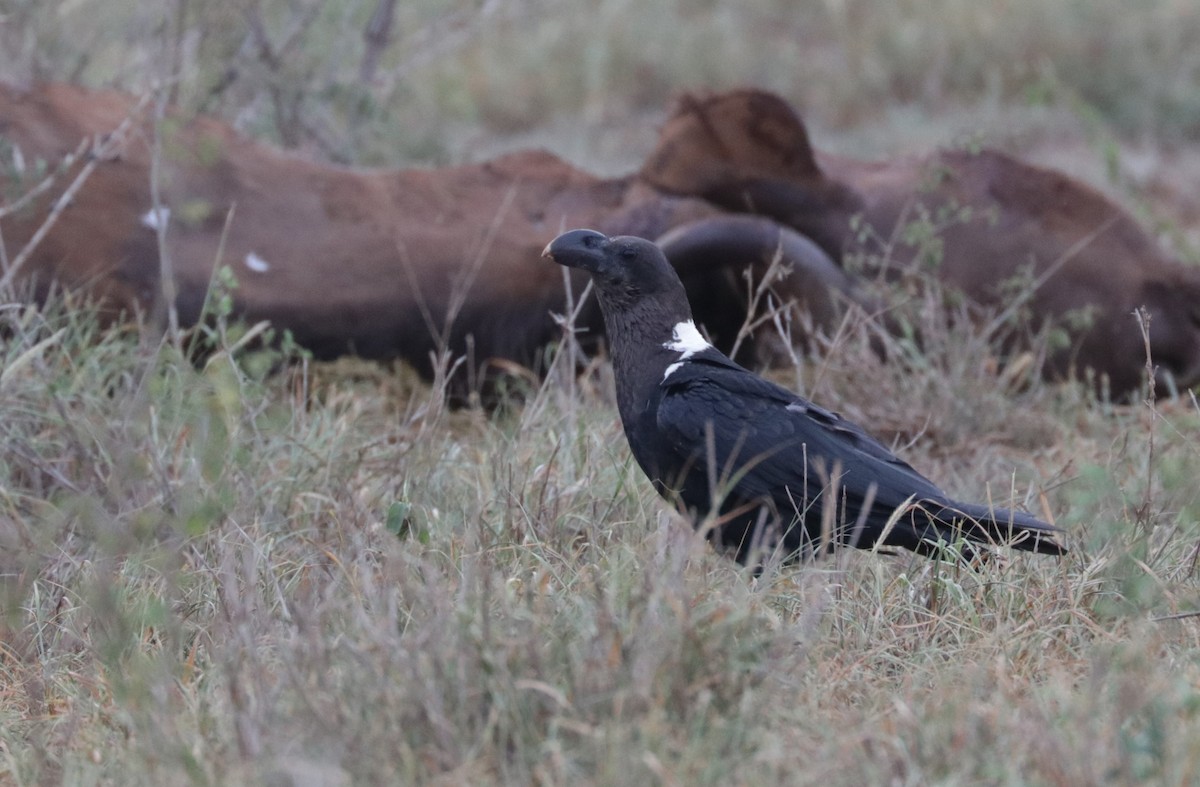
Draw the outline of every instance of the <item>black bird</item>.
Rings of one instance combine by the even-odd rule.
[[[963,539],[962,557],[969,559],[978,555],[971,543],[1006,543],[1017,549],[1059,555],[1067,550],[1053,538],[1062,531],[1026,513],[951,500],[940,489],[855,424],[743,368],[710,345],[696,329],[682,283],[658,247],[648,240],[626,236],[609,238],[597,231],[578,229],[557,236],[542,253],[562,265],[587,271],[595,282],[613,364],[619,412],[633,456],[663,496],[680,504],[712,526],[709,535],[735,551],[738,561],[758,563],[774,549],[791,558],[838,545],[903,547],[929,556]]]

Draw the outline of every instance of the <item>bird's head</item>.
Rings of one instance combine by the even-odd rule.
[[[659,247],[650,241],[630,236],[607,237],[597,231],[578,229],[561,234],[547,245],[542,255],[562,265],[588,272],[594,283],[605,325],[606,337],[616,380],[618,407],[625,419],[635,418],[671,365],[707,346],[696,330],[683,284]]]
[[[686,309],[686,295],[678,276],[658,246],[648,240],[631,236],[608,237],[594,230],[578,229],[562,233],[546,246],[543,255],[566,267],[582,269],[591,275],[595,282],[603,303],[630,305],[647,298],[660,299],[673,304],[681,300]]]

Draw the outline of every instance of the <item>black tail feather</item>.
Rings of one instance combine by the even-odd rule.
[[[942,538],[960,534],[969,540],[983,544],[995,544],[1019,550],[1052,555],[1064,555],[1068,549],[1057,539],[1062,535],[1062,530],[1027,513],[1009,509],[976,504],[957,503],[937,509],[928,510],[929,524]]]

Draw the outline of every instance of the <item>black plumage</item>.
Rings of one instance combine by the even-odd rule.
[[[966,538],[965,557],[975,555],[970,542],[1007,544],[1018,549],[1053,554],[1067,551],[1054,537],[1062,531],[1023,512],[955,501],[858,426],[741,367],[707,343],[695,327],[682,283],[656,245],[638,237],[607,237],[591,230],[573,230],[556,237],[543,253],[562,265],[587,271],[594,280],[603,313],[616,382],[619,413],[635,459],[663,496],[678,502],[713,527],[709,533],[745,562],[761,560],[770,550],[779,549],[790,556],[837,545],[902,547],[926,554]]]

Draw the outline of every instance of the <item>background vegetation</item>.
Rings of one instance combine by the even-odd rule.
[[[998,370],[985,338],[927,317],[923,350],[895,341],[883,367],[854,328],[783,373],[791,384],[892,440],[913,463],[958,496],[1015,501],[1069,529],[1072,554],[1062,561],[1019,555],[972,570],[911,557],[856,553],[752,577],[706,547],[658,501],[628,457],[602,363],[581,379],[561,372],[496,416],[444,409],[441,397],[402,369],[246,354],[229,344],[199,369],[150,336],[98,329],[86,314],[57,303],[40,311],[3,297],[0,316],[0,783],[288,784],[411,783],[677,784],[1194,783],[1200,776],[1199,405],[1193,396],[1114,406],[1077,387]],[[934,0],[728,3],[547,0],[397,4],[389,41],[367,57],[374,0],[179,0],[158,4],[89,0],[7,0],[0,8],[0,75],[15,81],[54,77],[136,90],[167,80],[183,105],[220,114],[244,130],[337,162],[426,165],[480,158],[507,147],[545,144],[594,169],[625,172],[643,155],[674,92],[749,83],[779,90],[804,107],[822,146],[856,154],[896,153],[975,134],[1085,173],[1155,222],[1186,257],[1199,229],[1191,170],[1200,125],[1200,14],[1185,0],[1139,3]]]

